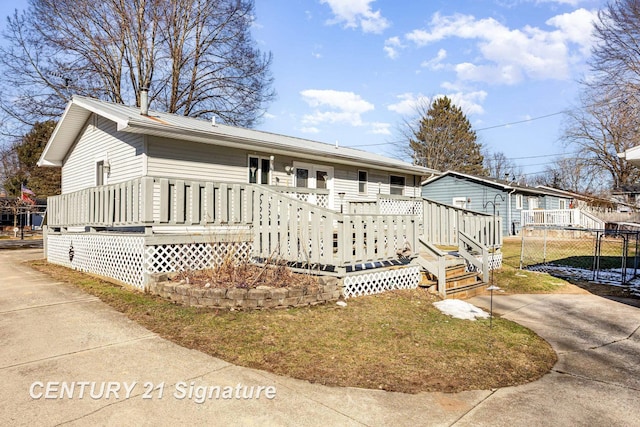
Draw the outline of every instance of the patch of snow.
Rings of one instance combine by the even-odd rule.
[[[528,266],[527,270],[543,272],[547,273],[553,276],[570,279],[582,280],[592,282],[627,288],[628,287],[632,295],[640,296],[640,276],[634,277],[625,284],[621,283],[623,274],[622,269],[604,269],[597,272],[597,275],[594,279],[594,272],[591,270],[552,264],[546,264],[542,265]],[[626,270],[627,277],[632,276],[634,270],[630,268]]]
[[[341,307],[346,307],[347,305],[347,303],[343,301],[337,301],[336,304],[337,305]]]
[[[489,318],[489,313],[488,313],[469,303],[461,300],[450,299],[436,302],[432,304],[443,313],[459,319],[468,320],[475,320],[478,318]]]

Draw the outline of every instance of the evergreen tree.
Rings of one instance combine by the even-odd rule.
[[[2,154],[2,165],[3,185],[9,196],[20,196],[22,183],[34,193],[39,198],[60,194],[61,184],[61,167],[38,167],[37,163],[56,125],[55,121],[37,122],[30,132],[26,134],[9,149]]]
[[[483,166],[483,156],[481,152],[481,145],[477,141],[476,133],[472,129],[470,122],[460,108],[454,105],[447,96],[435,99],[420,119],[417,128],[412,131],[412,136],[409,141],[414,164],[442,171],[451,170],[474,175],[486,175]]]

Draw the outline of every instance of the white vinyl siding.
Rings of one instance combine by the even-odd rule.
[[[222,182],[237,182],[248,183],[247,160],[247,151],[199,143],[153,137],[148,140],[148,175],[153,176],[174,178],[210,180]]]
[[[110,163],[110,173],[106,180],[105,184],[111,184],[125,181],[142,176],[143,172],[144,142],[144,135],[134,134],[117,131],[115,123],[101,117],[97,119],[90,119],[89,123],[96,123],[97,127],[90,125],[85,127],[69,155],[63,163],[62,172],[62,183],[61,190],[62,194],[96,186],[96,163],[101,160]]]

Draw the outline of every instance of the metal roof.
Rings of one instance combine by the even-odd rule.
[[[308,159],[322,160],[326,162],[348,164],[366,167],[374,166],[391,171],[400,171],[424,176],[440,173],[432,169],[426,168],[384,156],[360,150],[315,141],[214,123],[211,121],[165,113],[150,110],[147,116],[140,114],[140,108],[117,104],[80,96],[74,96],[67,106],[46,147],[38,164],[46,166],[61,166],[64,159],[75,142],[92,113],[106,118],[116,123],[118,131],[146,134],[182,140],[255,150],[284,155],[303,155]]]
[[[538,187],[531,187],[503,180],[487,177],[482,177],[449,170],[439,175],[429,179],[423,182],[422,185],[424,185],[447,176],[453,176],[462,179],[483,183],[492,187],[502,189],[506,191],[516,190],[522,193],[543,195],[562,196],[556,191],[551,191]]]

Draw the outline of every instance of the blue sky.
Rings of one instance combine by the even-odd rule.
[[[398,139],[397,129],[404,119],[411,116],[417,101],[445,94],[464,110],[478,134],[480,142],[492,151],[501,151],[521,165],[527,175],[539,171],[555,157],[549,155],[573,152],[560,143],[562,115],[491,129],[482,129],[557,113],[575,107],[579,87],[575,82],[589,72],[585,65],[592,43],[591,26],[596,10],[604,6],[604,0],[477,0],[455,1],[333,0],[287,1],[256,1],[255,37],[263,50],[270,50],[274,56],[273,70],[278,99],[272,104],[259,129],[350,146],[393,156],[401,155],[396,145],[388,143]]]
[[[576,82],[588,72],[585,64],[592,44],[591,26],[596,10],[606,3],[601,0],[461,0],[451,1],[345,0],[257,0],[254,36],[261,49],[273,53],[273,74],[278,95],[257,129],[348,146],[396,157],[402,156],[398,147],[391,142],[398,140],[398,128],[404,119],[412,116],[416,102],[445,94],[464,110],[478,134],[480,142],[491,151],[500,151],[523,167],[526,175],[539,171],[559,153],[572,153],[559,142],[563,115],[557,113],[575,107],[579,87]],[[0,13],[3,17],[26,6],[26,0],[0,3]],[[552,117],[506,126],[499,126],[548,115]]]

